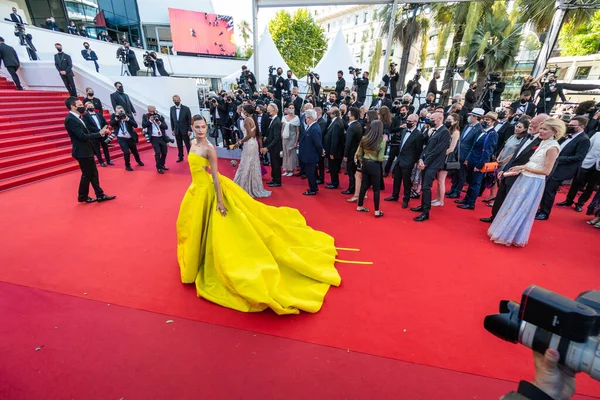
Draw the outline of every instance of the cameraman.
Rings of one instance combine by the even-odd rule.
[[[321,85],[320,78],[319,74],[317,74],[313,72],[309,72],[307,76],[307,82],[309,86],[311,89],[314,101],[314,102],[313,106],[317,107],[321,105],[320,95]]]
[[[391,98],[392,102],[397,96],[397,85],[399,78],[399,74],[396,69],[396,64],[391,62],[389,72],[382,79],[384,86],[389,88],[388,98]]]
[[[501,94],[504,92],[506,83],[502,81],[502,72],[488,74],[488,81],[484,90],[484,94],[482,98],[482,107],[486,113],[491,111],[493,112],[496,108],[500,107],[501,101]]]
[[[150,105],[147,109],[148,113],[143,115],[142,120],[142,126],[145,130],[146,139],[151,143],[154,150],[157,172],[164,175],[164,171],[169,169],[165,165],[168,149],[167,143],[172,143],[175,141],[168,137],[165,132],[168,127],[163,116],[158,113],[155,106]]]
[[[448,89],[438,90],[437,87],[437,80],[439,80],[441,75],[439,71],[435,71],[434,74],[433,79],[430,81],[428,89],[428,93],[432,93],[435,95],[440,95],[444,94],[448,92]]]
[[[356,70],[353,71],[354,81],[356,86],[356,90],[358,95],[358,101],[364,105],[366,100],[366,95],[369,83],[369,72],[364,70],[362,78],[358,78],[357,75]]]
[[[131,114],[127,114],[122,106],[117,106],[113,115],[112,113],[110,124],[114,131],[121,149],[124,155],[125,167],[126,171],[133,171],[130,162],[130,154],[133,154],[136,161],[139,166],[144,166],[144,164],[141,160],[137,148],[137,144],[139,139],[137,132],[133,129],[139,127]]]
[[[126,41],[123,46],[117,49],[117,57],[122,63],[127,65],[129,72],[131,76],[136,76],[140,68],[135,54],[130,48],[130,44]]]
[[[407,119],[409,114],[407,105],[401,105],[399,108],[399,113],[393,117],[391,126],[390,127],[390,132],[391,136],[389,140],[389,144],[390,148],[389,152],[389,156],[384,169],[384,177],[388,176],[395,159],[399,156],[400,151],[401,139],[407,128]]]
[[[535,105],[531,101],[532,93],[527,90],[520,93],[520,100],[513,102],[510,107],[515,110],[515,114],[519,116],[519,118],[522,116],[527,115],[533,118],[535,115]]]
[[[281,106],[282,93],[285,88],[285,81],[283,77],[282,78],[283,70],[281,67],[278,67],[276,73],[277,71],[277,74],[275,80],[274,88],[273,88],[275,92],[275,98],[278,104],[278,106]]]
[[[567,101],[563,91],[563,85],[557,82],[557,77],[554,75],[550,75],[547,82],[546,82],[536,96],[540,97],[537,106],[537,114],[545,113],[546,114],[550,114],[556,102],[559,95],[563,103]]]
[[[421,69],[417,69],[417,71],[415,75],[412,80],[407,83],[406,89],[406,93],[411,96],[411,102],[410,104],[412,105],[414,100],[417,96],[421,94],[422,90],[420,82],[419,82],[421,77],[420,73]]]
[[[339,70],[337,73],[338,79],[336,83],[336,86],[335,91],[337,94],[337,98],[342,98],[342,91],[344,91],[346,84],[345,80],[343,77],[343,71]]]
[[[215,128],[222,133],[221,134],[223,141],[223,147],[227,147],[232,144],[235,144],[235,140],[232,141],[231,131],[226,128],[230,125],[229,106],[232,102],[230,98],[226,96],[226,102],[221,101],[215,97],[210,100],[210,112]],[[218,132],[216,133],[215,145],[218,146]]]
[[[163,60],[159,58],[155,52],[146,52],[144,56],[144,65],[148,68],[153,68],[152,76],[169,76],[168,72],[165,69]]]
[[[251,71],[250,72],[244,64],[242,67],[242,72],[239,79],[238,78],[238,83],[244,82],[244,83],[248,85],[251,93],[255,92],[256,90],[256,83],[257,83],[256,79],[254,75]]]

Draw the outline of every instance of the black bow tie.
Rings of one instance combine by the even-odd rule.
[[[572,139],[573,137],[573,135],[572,134],[568,134],[567,137],[568,139]]]

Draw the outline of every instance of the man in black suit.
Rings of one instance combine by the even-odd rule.
[[[291,70],[287,70],[287,79],[285,79],[285,90],[287,90],[289,94],[291,92],[293,88],[298,88],[298,81],[295,79],[293,79],[293,74]]]
[[[282,152],[282,142],[281,135],[282,123],[278,116],[278,108],[276,104],[268,104],[267,111],[271,119],[267,131],[266,139],[260,152],[265,155],[268,151],[271,161],[271,174],[272,180],[266,184],[271,187],[281,187],[281,164],[282,162],[280,153]]]
[[[87,86],[86,91],[86,97],[84,97],[83,101],[84,105],[88,106],[87,105],[87,103],[92,103],[96,112],[97,113],[101,116],[103,116],[103,107],[102,103],[100,99],[94,97],[94,93],[95,94],[93,89]]]
[[[256,86],[257,82],[254,74],[251,71],[250,72],[244,64],[241,69],[242,69],[242,72],[240,77],[238,81],[239,84],[241,80],[245,80],[244,84],[248,84],[251,93],[254,93],[256,90]]]
[[[55,68],[59,71],[60,76],[64,83],[67,90],[72,97],[77,97],[77,92],[76,87],[74,81],[74,74],[72,70],[73,65],[71,58],[67,53],[63,53],[63,49],[61,43],[56,43],[55,47],[58,53],[54,55]]]
[[[356,71],[353,72],[354,80],[354,84],[356,87],[358,101],[362,104],[365,104],[366,98],[366,94],[368,89],[369,83],[369,71],[363,71],[363,75],[361,79],[357,77]]]
[[[420,115],[422,110],[429,107],[435,107],[436,103],[435,102],[435,94],[430,92],[431,93],[428,93],[426,97],[426,101],[420,105],[417,111],[417,114]]]
[[[498,111],[498,121],[495,127],[495,129],[498,134],[498,142],[494,153],[496,158],[501,151],[507,139],[511,137],[514,133],[515,124],[514,126],[511,122],[514,115],[514,111],[512,107],[507,107]]]
[[[101,113],[97,113],[95,108],[93,102],[85,102],[84,105],[87,111],[82,117],[83,122],[84,122],[89,133],[99,133],[104,127],[108,125]],[[91,139],[91,141],[94,153],[102,167],[106,167],[108,162],[109,165],[114,165],[110,159],[110,155],[107,143],[105,142],[103,138]],[[103,160],[101,148],[104,152],[107,164]]]
[[[236,140],[231,129],[229,127],[233,122],[230,117],[229,107],[232,103],[231,102],[227,103],[218,98],[212,98],[210,101],[209,106],[213,124],[217,130],[215,142],[218,147],[218,136],[220,131],[223,142],[223,147],[227,148],[231,145],[235,144]]]
[[[309,189],[302,194],[309,196],[315,195],[318,191],[318,187],[316,175],[317,164],[323,153],[323,148],[320,128],[318,123],[316,123],[317,115],[315,111],[309,108],[305,113],[305,118],[307,127],[301,135],[299,142],[299,152],[298,156],[300,161],[304,167],[307,177],[309,185]]]
[[[304,101],[302,97],[299,96],[299,91],[297,87],[294,87],[291,92],[295,115],[300,116],[302,109]]]
[[[538,93],[539,100],[537,104],[537,113],[545,113],[550,114],[556,102],[557,98],[559,95],[563,103],[567,101],[563,89],[563,85],[557,82],[557,78],[555,75],[551,75],[548,80],[543,86]]]
[[[317,123],[321,130],[322,142],[324,143],[326,138],[327,130],[328,123],[326,118],[323,114],[323,109],[319,107],[316,107],[315,110],[317,114]],[[325,178],[325,167],[324,156],[321,156],[318,163],[318,167],[317,184],[324,184]]]
[[[511,160],[502,167],[498,174],[499,184],[498,191],[492,209],[492,217],[482,218],[479,220],[486,223],[491,223],[495,218],[513,185],[519,176],[504,176],[503,174],[513,167],[527,164],[529,160],[541,142],[538,136],[539,127],[542,122],[550,117],[545,114],[539,114],[531,120],[527,135],[521,141],[519,145],[513,154]]]
[[[270,118],[266,112],[266,106],[262,105],[257,105],[256,107],[257,123],[257,127],[260,135],[259,140],[259,144],[263,144],[265,142],[270,122]],[[268,155],[264,154],[260,154],[261,161],[263,165],[269,165]]]
[[[442,113],[436,112],[431,115],[430,120],[430,124],[434,131],[430,136],[418,162],[419,168],[422,172],[422,202],[420,207],[411,208],[411,211],[422,213],[418,217],[414,218],[415,221],[420,222],[428,220],[431,207],[431,188],[438,171],[444,167],[446,156],[446,152],[450,145],[451,139],[449,131],[443,124],[444,117]]]
[[[78,195],[78,202],[83,203],[91,203],[96,201],[100,202],[112,200],[117,196],[107,196],[103,191],[99,184],[98,171],[94,159],[94,153],[92,147],[91,141],[102,137],[108,134],[108,128],[105,126],[100,132],[94,133],[90,133],[87,129],[85,124],[81,119],[81,115],[86,111],[82,101],[75,97],[70,97],[65,100],[65,105],[70,112],[65,119],[64,124],[72,143],[72,156],[78,161],[82,174],[80,181]],[[89,198],[89,186],[91,182],[96,195],[95,199]]]
[[[124,88],[121,82],[115,82],[114,86],[117,90],[110,95],[112,107],[115,111],[118,105],[123,108],[126,114],[131,114],[136,115],[136,111],[131,101],[130,100],[128,95],[124,93]]]
[[[387,106],[390,111],[392,110],[392,105],[393,107],[391,100],[386,97],[387,89],[387,88],[383,86],[379,88],[378,98],[373,102],[370,108],[372,110],[377,110],[383,106]]]
[[[531,99],[532,93],[527,90],[520,94],[520,99],[516,101],[511,104],[511,108],[514,110],[515,114],[522,116],[527,115],[534,118],[536,112],[536,108]]]
[[[144,164],[141,160],[137,149],[138,135],[133,128],[137,128],[137,123],[131,114],[127,114],[122,106],[117,106],[113,115],[112,113],[110,124],[113,128],[121,149],[124,155],[125,167],[126,171],[133,171],[130,162],[130,155],[133,154],[136,161],[139,166],[144,166]]]
[[[166,130],[168,127],[163,116],[158,113],[155,106],[150,105],[148,108],[148,113],[143,115],[142,122],[142,127],[146,130],[145,134],[146,140],[152,144],[154,150],[157,172],[164,175],[164,171],[170,170],[165,166],[168,150],[168,143],[174,142],[166,134]]]
[[[136,76],[140,68],[134,51],[130,49],[130,44],[126,41],[123,46],[123,49],[119,48],[116,53],[122,52],[124,58],[130,74],[132,76]]]
[[[387,74],[383,76],[382,80],[386,87],[388,87],[388,96],[393,102],[398,96],[397,90],[397,86],[399,78],[399,74],[396,69],[396,64],[392,63],[390,65],[390,69]]]
[[[467,113],[471,112],[471,110],[475,107],[475,103],[477,99],[475,95],[475,91],[477,87],[477,83],[478,82],[474,81],[469,85],[469,89],[466,91],[465,96],[464,108],[465,108]]]
[[[537,220],[547,220],[551,212],[556,194],[562,182],[568,180],[573,179],[576,175],[590,147],[590,138],[583,132],[589,120],[583,116],[576,116],[571,119],[567,126],[567,136],[559,140],[559,144],[561,148],[552,173],[547,177],[543,195],[541,200],[540,207],[535,218]]]
[[[346,162],[346,167],[349,179],[349,188],[341,193],[343,194],[348,195],[354,195],[356,188],[356,181],[355,176],[357,168],[355,161],[355,155],[363,135],[363,130],[359,121],[360,117],[360,109],[353,107],[351,107],[348,113],[349,118],[349,122],[346,134],[346,137],[343,162]]]
[[[98,58],[95,52],[96,51],[91,50],[90,45],[88,42],[83,42],[84,48],[81,52],[83,58],[88,61],[93,61],[95,66],[96,72],[99,72],[99,66],[97,62]]]
[[[19,24],[25,24],[25,22],[22,17],[18,14],[16,6],[12,8],[12,13],[10,14],[10,18],[12,22]]]
[[[482,107],[486,112],[493,111],[500,106],[501,102],[501,95],[505,89],[506,83],[502,81],[502,73],[498,73],[498,77],[499,81],[490,83],[487,90],[484,91],[484,95],[482,97]]]
[[[183,146],[185,145],[188,155],[191,147],[190,138],[191,133],[192,118],[190,109],[186,106],[181,104],[181,100],[178,95],[174,95],[172,99],[175,105],[170,107],[170,116],[171,128],[177,144],[178,150],[178,157],[176,162],[182,162],[184,158],[183,153]]]
[[[23,90],[19,77],[17,73],[18,69],[20,68],[20,64],[18,56],[14,48],[4,43],[4,39],[0,36],[0,68],[3,62],[10,74],[17,89],[18,90]]]
[[[324,146],[328,163],[329,171],[331,179],[330,183],[326,185],[325,189],[337,189],[339,186],[339,174],[344,153],[345,142],[344,133],[344,127],[343,122],[340,116],[340,112],[337,107],[333,107],[329,110],[329,114],[331,121],[327,128],[327,133],[324,139]]]
[[[441,76],[439,71],[435,71],[432,79],[429,84],[428,91],[428,93],[433,93],[434,95],[440,95],[444,94],[448,92],[448,89],[438,90],[437,87],[437,80],[440,79],[440,75]],[[434,97],[434,101],[435,101],[435,97]]]
[[[343,77],[343,72],[344,71],[340,70],[337,73],[338,81],[337,79],[336,84],[335,91],[337,95],[337,98],[341,98],[342,91],[344,91],[346,84],[345,80]]]
[[[406,209],[408,206],[412,184],[411,179],[412,170],[419,159],[423,150],[423,142],[424,138],[417,126],[419,118],[416,114],[412,114],[407,118],[406,127],[401,136],[400,141],[398,158],[393,171],[394,180],[393,187],[392,196],[384,199],[386,201],[398,201],[400,192],[401,186],[404,185],[402,208]]]

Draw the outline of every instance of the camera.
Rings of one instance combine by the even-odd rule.
[[[352,74],[356,73],[357,75],[361,74],[362,70],[363,69],[352,67],[354,66],[350,66],[349,69],[349,73]]]
[[[531,285],[523,293],[520,304],[512,301],[502,300],[499,309],[500,313],[486,316],[484,320],[484,326],[487,331],[504,340],[513,343],[520,343],[543,355],[548,348],[557,349],[560,354],[560,364],[564,365],[576,372],[584,372],[590,375],[594,380],[600,380],[600,291],[592,290],[581,293],[575,301],[535,285]]]
[[[120,112],[116,114],[115,115],[117,119],[122,119],[127,117],[126,113],[123,111]]]
[[[501,72],[489,72],[487,76],[487,79],[486,84],[490,84],[500,82],[501,78]]]
[[[126,51],[124,47],[119,47],[117,50],[117,58],[121,63],[126,64],[128,63],[128,60],[126,55]]]
[[[143,56],[142,57],[144,65],[148,66],[152,64],[155,60],[154,57],[151,52],[147,51],[143,54]]]
[[[103,141],[108,144],[117,137],[116,136],[116,135],[112,130],[109,135],[108,134],[105,140]]]

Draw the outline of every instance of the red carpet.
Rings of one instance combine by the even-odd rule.
[[[599,233],[584,223],[586,217],[571,210],[555,209],[550,221],[536,222],[529,245],[522,249],[505,248],[487,241],[486,226],[477,218],[489,215],[489,209],[479,202],[476,211],[461,211],[448,202],[443,209],[434,209],[429,222],[418,225],[411,220],[416,215],[397,204],[383,204],[385,219],[357,213],[339,192],[323,190],[315,197],[300,196],[307,183],[297,178],[284,178],[284,183],[266,203],[299,207],[312,227],[332,233],[340,247],[360,247],[360,253],[342,253],[340,258],[373,261],[374,265],[340,265],[342,287],[330,290],[321,313],[281,318],[271,313],[245,314],[228,310],[196,298],[194,288],[181,286],[176,259],[175,221],[181,199],[190,180],[186,165],[170,163],[171,171],[162,176],[153,171],[149,152],[142,156],[148,165],[128,174],[121,165],[101,170],[101,183],[107,193],[119,195],[116,201],[104,204],[80,205],[76,203],[77,172],[0,194],[3,226],[0,237],[4,250],[0,255],[0,280],[89,299],[323,345],[462,372],[515,381],[532,376],[531,356],[526,348],[500,341],[482,329],[483,316],[496,311],[500,298],[519,300],[522,290],[532,282],[568,296],[576,296],[580,291],[598,287],[600,255],[595,249]],[[585,376],[578,377],[578,393],[600,397],[600,385]],[[87,334],[81,334],[76,352],[80,361],[64,360],[76,370],[85,359]],[[158,342],[162,353],[178,346],[180,339]],[[346,385],[339,372],[330,385],[342,394]],[[17,331],[2,331],[3,342],[23,339]],[[233,168],[226,161],[220,162],[221,172],[232,176]],[[498,394],[491,388],[483,398],[495,398]],[[12,296],[11,305],[26,302]],[[139,349],[132,356],[145,360]],[[187,370],[180,365],[169,370]],[[74,315],[72,323],[84,317]],[[214,351],[213,357],[227,357]],[[446,398],[467,398],[457,395]]]

